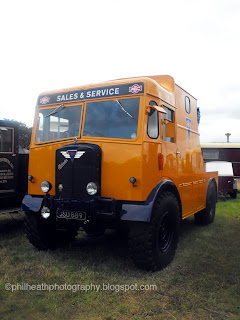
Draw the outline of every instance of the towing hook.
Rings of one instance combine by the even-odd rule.
[[[88,220],[84,221],[84,225],[85,225],[87,224],[91,221]]]

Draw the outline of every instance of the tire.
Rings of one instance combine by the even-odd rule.
[[[231,198],[236,199],[237,197],[237,190],[234,190],[234,191],[230,193]]]
[[[158,196],[154,205],[152,212],[152,218],[150,223],[138,223],[133,225],[130,229],[130,240],[129,242],[131,255],[135,265],[142,269],[149,271],[154,271],[162,269],[168,265],[173,259],[177,247],[179,235],[179,216],[180,218],[178,202],[175,196],[169,192],[164,192]]]
[[[57,231],[56,229],[55,216],[53,215],[46,219],[42,218],[40,212],[34,212],[30,211],[25,213],[25,232],[30,243],[35,247],[40,250],[54,250],[65,245],[74,239],[77,234],[77,229],[73,229],[66,231]]]
[[[199,212],[197,212],[194,216],[196,225],[207,225],[214,222],[216,208],[217,196],[214,184],[212,183],[211,183],[208,188],[206,202],[206,208]]]

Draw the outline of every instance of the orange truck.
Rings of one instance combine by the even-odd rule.
[[[129,233],[129,242],[131,255],[135,264],[145,270],[158,270],[168,265],[173,259],[178,244],[180,221],[194,214],[197,224],[208,224],[213,222],[216,209],[218,177],[216,172],[206,173],[199,140],[196,99],[176,84],[172,77],[166,75],[123,79],[44,93],[38,97],[29,158],[28,194],[23,199],[22,208],[26,214],[26,231],[29,241],[36,247],[43,250],[54,249],[74,239],[80,227],[89,234],[96,235],[103,234],[106,228],[114,228],[119,229],[122,225]]]

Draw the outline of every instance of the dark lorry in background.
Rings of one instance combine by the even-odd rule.
[[[19,152],[19,124],[14,121],[10,121],[0,120],[0,213],[12,212],[20,210],[22,198],[23,198],[27,190],[28,159],[28,153]]]

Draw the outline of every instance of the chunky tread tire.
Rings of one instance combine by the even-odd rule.
[[[135,223],[130,228],[130,239],[129,244],[132,258],[135,264],[140,268],[149,271],[154,271],[162,269],[168,265],[173,259],[177,247],[179,235],[179,222],[180,218],[178,202],[175,196],[169,192],[164,192],[157,197],[152,213],[152,218],[150,223]],[[164,235],[166,236],[164,240]]]
[[[74,240],[78,229],[72,229],[66,232],[62,231],[57,231],[55,224],[55,218],[51,217],[47,219],[43,219],[40,212],[35,212],[29,211],[31,212],[25,212],[25,232],[30,243],[35,247],[40,250],[54,250]]]
[[[217,196],[215,187],[213,183],[210,184],[208,188],[207,195],[206,204],[206,208],[198,212],[194,215],[196,225],[207,225],[214,222],[216,208]]]
[[[237,190],[235,190],[231,193],[230,194],[231,198],[236,199],[237,199]]]

